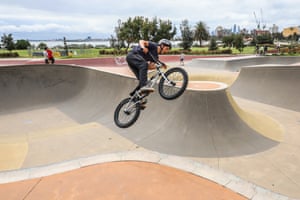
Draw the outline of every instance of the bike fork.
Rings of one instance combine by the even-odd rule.
[[[159,74],[161,75],[164,80],[166,80],[167,84],[172,85],[170,86],[174,86],[177,84],[175,83],[174,82],[169,80],[165,75],[164,73]]]

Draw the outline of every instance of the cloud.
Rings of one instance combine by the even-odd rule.
[[[220,1],[204,0],[200,1],[196,0],[138,0],[140,1],[132,0],[123,1],[115,0],[84,0],[53,0],[48,2],[33,0],[9,0],[0,3],[0,33],[19,32],[21,37],[21,32],[34,33],[42,32],[44,35],[48,32],[58,36],[62,33],[72,35],[104,35],[108,36],[113,33],[118,20],[126,21],[129,17],[140,16],[144,16],[150,18],[157,17],[161,19],[168,19],[172,21],[174,25],[179,26],[183,19],[187,19],[193,26],[196,22],[203,21],[213,31],[216,27],[220,25],[226,28],[231,28],[235,23],[241,27],[251,29],[256,27],[254,12],[256,13],[258,19],[265,22],[270,28],[274,23],[282,29],[288,26],[299,26],[300,10],[294,0],[271,0],[273,1],[249,0],[242,1],[238,0],[218,0]]]

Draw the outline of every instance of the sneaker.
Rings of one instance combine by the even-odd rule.
[[[131,97],[134,96],[135,92],[134,90],[133,92],[129,93],[130,98]]]
[[[146,107],[147,99],[142,99],[142,102],[141,100],[140,106],[141,110],[144,110]]]
[[[146,106],[145,104],[141,104],[140,107],[141,110],[143,110],[147,107]]]
[[[145,86],[140,89],[141,93],[147,92],[148,93],[154,92],[154,88]]]
[[[146,104],[147,103],[147,99],[145,98],[144,97],[141,101],[141,104]]]

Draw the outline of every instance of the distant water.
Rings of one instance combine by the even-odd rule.
[[[110,46],[110,42],[105,40],[93,40],[89,41],[67,41],[67,45],[73,45],[71,44],[78,45],[93,45],[91,46],[95,47],[100,45],[103,46],[103,45],[108,47]],[[29,39],[30,44],[35,46],[36,48],[40,43],[44,43],[50,48],[52,48],[56,46],[64,46],[64,41],[51,40],[47,40],[43,41],[44,40],[36,41],[38,40],[30,41]]]
[[[83,41],[67,41],[67,45],[73,45],[71,44],[80,45],[92,45],[93,47],[100,46],[105,46],[110,47],[110,41],[108,40],[93,40],[87,41],[81,40]],[[56,46],[64,46],[64,41],[52,40],[33,40],[29,40],[30,44],[35,46],[36,48],[40,43],[44,43],[50,48],[52,48]],[[173,48],[174,47],[178,47],[181,41],[172,41]],[[196,40],[195,43],[197,43]]]

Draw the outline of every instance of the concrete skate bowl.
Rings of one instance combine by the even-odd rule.
[[[194,59],[191,65],[193,69],[197,68],[204,78],[206,74],[212,73],[215,74],[223,74],[221,78],[214,78],[213,76],[209,76],[209,78],[219,80],[217,81],[222,81],[222,79],[230,85],[230,92],[235,96],[263,103],[297,111],[300,111],[300,106],[299,102],[300,98],[298,85],[300,84],[299,72],[300,58],[298,57],[264,57],[257,56],[253,57],[208,59]],[[230,74],[226,77],[232,77],[227,79],[224,75],[236,71],[240,72],[235,75]]]
[[[300,58],[296,56],[282,56],[284,57],[278,56],[244,56],[246,57],[242,57],[214,58],[208,58],[204,59],[204,58],[193,59],[193,60],[190,64],[190,66],[200,68],[198,69],[213,70],[218,70],[229,71],[233,72],[240,71],[240,69],[247,66],[268,65],[291,65],[296,63],[300,63]]]
[[[255,101],[288,109],[300,112],[300,95],[299,91],[300,79],[300,66],[292,65],[279,66],[274,65],[272,66],[264,66],[246,67],[242,68],[240,73],[237,79],[230,89],[233,95],[239,97]]]
[[[232,172],[237,175],[274,191],[299,199],[300,193],[299,182],[299,173],[298,168],[300,164],[299,149],[300,114],[299,110],[300,102],[299,90],[300,78],[300,57],[253,57],[220,59],[215,60],[207,59],[203,60],[197,59],[193,60],[190,67],[194,72],[207,73],[220,73],[227,72],[238,73],[237,77],[230,86],[229,90],[237,104],[244,110],[262,113],[270,117],[278,123],[282,129],[281,143],[268,150],[245,156],[229,157],[228,159],[220,157],[218,159],[218,167]],[[268,122],[258,120],[252,127],[264,126]],[[252,119],[245,119],[246,123]],[[248,172],[242,169],[248,169]],[[204,162],[209,163],[209,161]]]
[[[1,170],[24,168],[64,161],[90,155],[142,148],[174,155],[213,158],[239,156],[253,154],[267,150],[279,144],[282,132],[278,124],[266,116],[263,120],[268,121],[269,126],[264,129],[256,129],[250,121],[258,120],[252,114],[240,109],[232,97],[227,87],[220,83],[220,88],[209,90],[188,90],[178,99],[171,101],[163,100],[156,92],[149,97],[147,107],[142,113],[136,124],[126,129],[117,128],[113,121],[113,114],[116,106],[138,83],[132,78],[77,66],[59,65],[48,66],[44,65],[0,67],[0,109],[1,139],[0,143],[1,155]],[[276,136],[269,137],[268,130]],[[106,148],[114,142],[113,148]]]

